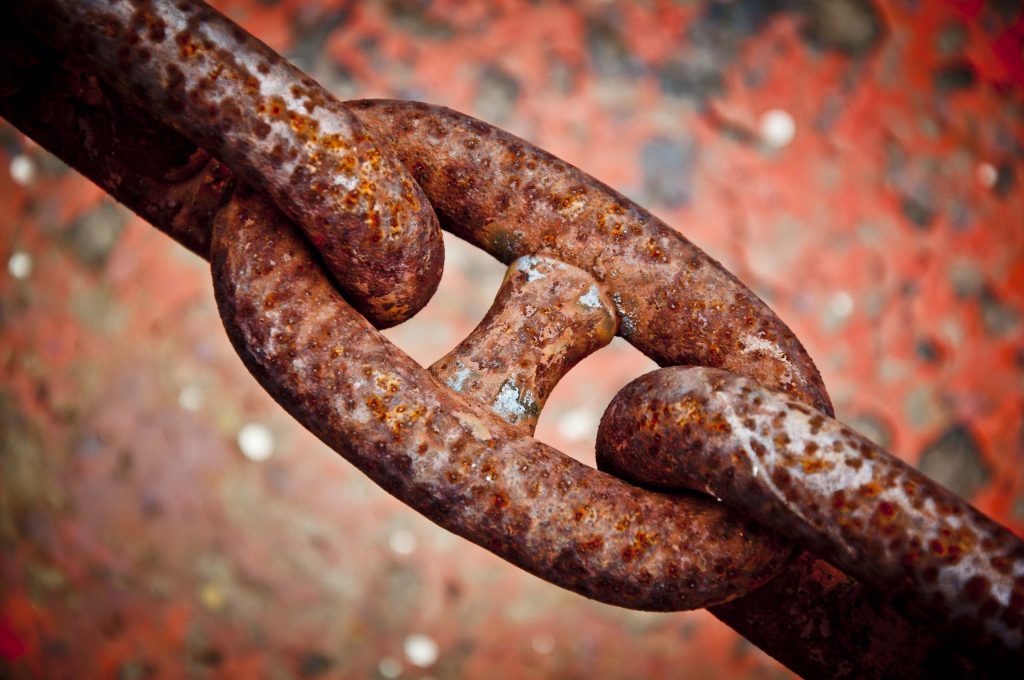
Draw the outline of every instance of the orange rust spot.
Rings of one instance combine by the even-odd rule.
[[[650,532],[646,532],[642,530],[638,530],[634,536],[634,545],[645,549],[657,544],[657,534]]]
[[[716,414],[708,424],[706,428],[710,431],[724,433],[730,433],[732,430],[731,425],[720,415]]]
[[[801,459],[801,465],[803,472],[811,474],[823,471],[830,470],[834,467],[834,463],[828,460],[814,457],[805,457]]]
[[[287,110],[287,108],[283,100],[278,97],[272,97],[264,101],[257,110],[263,109],[265,111],[272,117],[277,118],[283,117]]]
[[[858,493],[867,498],[872,498],[878,496],[882,491],[881,485],[876,481],[871,481],[861,485],[858,489]]]
[[[584,505],[578,507],[574,509],[573,516],[574,521],[579,522],[583,520],[587,515],[591,514],[591,510],[590,506]]]
[[[184,59],[192,58],[199,52],[200,48],[198,44],[194,41],[189,33],[183,31],[176,36],[176,41],[179,47],[179,54]]]
[[[646,254],[653,259],[660,259],[663,254],[662,250],[658,246],[656,241],[652,238],[646,242],[645,247]]]
[[[394,394],[398,392],[400,386],[398,381],[394,377],[385,375],[378,375],[374,382],[380,390]]]
[[[697,425],[701,424],[705,418],[705,413],[703,404],[692,396],[686,396],[675,404],[673,410],[677,413],[676,423],[681,426],[690,423]]]
[[[387,411],[380,399],[375,396],[371,396],[365,401],[366,405],[378,420],[383,421],[387,419]]]
[[[629,562],[641,555],[657,543],[655,534],[638,530],[635,534],[631,545],[624,547],[621,552],[621,556],[624,562]]]

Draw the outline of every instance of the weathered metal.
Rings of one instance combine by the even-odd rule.
[[[519,432],[494,413],[462,398],[384,339],[348,305],[326,279],[307,245],[295,236],[284,217],[242,189],[216,218],[211,253],[216,298],[230,338],[249,369],[271,395],[304,425],[389,492],[439,524],[539,576],[580,593],[613,604],[651,610],[683,609],[731,599],[764,582],[788,555],[775,537],[707,498],[679,498],[642,490],[584,465]]]
[[[52,54],[41,63],[39,78],[13,96],[0,99],[0,114],[183,244],[204,255],[209,244],[211,215],[234,191],[233,173],[214,162],[199,169],[192,177],[177,181],[180,167],[189,166],[190,154],[168,158],[160,142],[177,135],[172,130],[138,118],[121,98],[87,76],[90,88],[67,87],[81,77],[81,70],[56,64]],[[887,661],[879,667],[891,675],[901,661],[908,661],[899,675],[910,677],[921,667],[916,661],[942,652],[930,636],[912,631],[906,620],[894,615],[880,617],[873,615],[876,605],[870,600],[860,608],[868,622],[850,640],[846,639],[848,628],[832,625],[833,621],[858,607],[852,606],[862,594],[859,586],[836,572],[823,570],[811,560],[798,559],[804,578],[779,589],[779,578],[736,602],[737,611],[724,610],[734,626],[792,668],[805,675],[852,677],[865,674],[879,658],[893,657],[896,667]],[[896,655],[884,642],[899,638],[910,643]],[[130,158],[147,158],[148,169],[133,168]],[[676,522],[686,522],[689,514],[666,512]],[[921,654],[907,653],[916,645],[921,646]],[[739,606],[742,602],[754,600],[755,606]],[[83,133],[91,143],[80,144]],[[786,572],[796,573],[791,565]]]
[[[38,2],[17,2],[17,9],[43,39],[64,53],[80,55],[103,81],[233,168],[244,180],[268,195],[306,233],[355,307],[379,327],[393,325],[410,317],[427,302],[439,283],[443,264],[443,248],[437,222],[426,198],[394,156],[377,146],[345,107],[325,89],[224,16],[200,1],[156,2],[148,0],[58,0]]]
[[[582,359],[609,343],[615,335],[618,324],[613,302],[592,277],[576,267],[542,256],[524,256],[510,265],[493,304],[485,317],[473,332],[447,355],[433,364],[429,370],[451,389],[482,404],[527,435],[533,435],[540,412],[558,381]]]
[[[363,100],[348,104],[365,127],[396,153],[427,194],[444,228],[508,263],[520,256],[543,253],[587,271],[611,293],[619,314],[619,334],[661,365],[693,364],[722,367],[786,392],[829,414],[832,408],[813,361],[786,325],[746,287],[682,235],[638,205],[577,168],[494,126],[442,107],[407,101]]]
[[[29,41],[40,77],[10,84],[11,97],[0,98],[0,113],[157,225],[203,255],[212,254],[217,295],[229,334],[250,369],[289,412],[388,490],[439,523],[544,578],[603,601],[639,608],[668,609],[702,606],[737,598],[782,569],[781,575],[749,594],[712,609],[717,615],[799,673],[816,677],[915,677],[960,663],[956,651],[887,607],[885,594],[876,594],[806,554],[782,566],[789,549],[780,539],[708,497],[666,495],[643,490],[577,463],[527,436],[494,413],[455,393],[379,336],[336,292],[309,247],[270,200],[235,179],[234,170],[288,210],[286,201],[261,184],[262,160],[207,142],[230,169],[150,117],[152,103],[139,107],[130,85],[108,86],[110,47],[97,66],[88,53],[77,67]],[[616,307],[620,334],[662,364],[701,363],[742,374],[830,415],[831,407],[817,371],[796,338],[768,308],[730,274],[668,226],[587,174],[496,128],[449,110],[408,102],[374,101],[345,104],[380,144],[387,144],[420,184],[445,227],[508,262],[525,255],[551,256],[587,272]],[[156,92],[159,116],[166,106],[202,114],[202,96],[165,100]],[[89,53],[90,25],[56,40]],[[167,67],[184,58],[173,50],[140,59]],[[145,13],[157,3],[139,3],[142,18],[130,30],[154,30]],[[78,13],[72,3],[44,2],[36,6]],[[484,345],[469,341],[455,353],[473,357]],[[220,37],[239,45],[252,40],[231,30]],[[198,139],[212,131],[174,122]],[[542,377],[535,365],[538,395],[554,383]],[[491,382],[481,381],[479,395],[494,390]],[[215,61],[203,56],[201,67],[217,69]],[[500,327],[483,325],[481,338]],[[196,54],[213,49],[199,40]],[[235,143],[254,141],[238,132]]]
[[[1020,656],[1024,641],[1024,542],[953,494],[839,422],[742,377],[716,369],[674,367],[644,375],[623,389],[607,409],[599,431],[597,451],[599,467],[630,481],[703,491],[741,510],[891,598],[901,608],[930,619],[937,628],[957,635],[960,642],[994,654]]]

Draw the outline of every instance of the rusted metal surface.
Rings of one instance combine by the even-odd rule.
[[[425,197],[394,156],[377,147],[345,107],[334,96],[251,35],[201,1],[157,2],[146,0],[32,2],[18,2],[18,10],[41,37],[63,52],[78,54],[111,87],[134,100],[234,169],[242,178],[270,196],[306,233],[353,304],[379,327],[394,325],[410,317],[426,303],[438,285],[443,265],[443,249],[436,219]]]
[[[427,194],[445,228],[507,262],[528,254],[547,254],[588,271],[611,293],[619,314],[619,334],[662,365],[689,364],[718,366],[780,389],[829,414],[832,408],[814,364],[793,334],[771,310],[733,276],[668,225],[606,185],[560,159],[500,129],[449,109],[415,102],[375,100],[348,103],[362,123],[395,152]]]
[[[681,609],[731,599],[768,579],[788,553],[773,535],[724,510],[712,499],[677,498],[642,490],[581,464],[518,432],[501,418],[461,398],[376,333],[330,285],[305,244],[292,233],[284,217],[242,193],[217,217],[211,257],[217,301],[230,338],[246,365],[268,392],[304,425],[388,491],[435,522],[543,578],[593,598],[618,605],[655,610]]]
[[[929,659],[940,667],[948,665],[944,648],[932,637],[892,611],[861,586],[821,562],[803,556],[785,568],[782,575],[736,601],[711,610],[759,646],[803,675],[825,677],[918,677],[927,672]],[[123,176],[115,162],[126,145],[153,139],[135,119],[121,114],[117,98],[105,95],[102,106],[84,107],[71,91],[61,90],[56,79],[40,81],[39,89],[22,92],[16,97],[0,100],[0,112],[89,177],[147,217],[168,234],[197,250],[209,242],[209,224],[201,220],[209,214],[186,209],[204,201],[191,198],[193,191],[206,192],[208,184],[190,182],[167,186],[173,199],[165,204],[158,200],[161,182],[145,183],[136,175]],[[107,131],[108,148],[79,145],[75,132],[78,127]],[[50,109],[68,115],[83,110],[83,117],[77,126],[40,124],[53,118]],[[157,166],[162,156],[155,147],[147,156],[154,164],[153,174],[161,177],[174,170],[174,163]],[[678,503],[685,510],[672,521],[687,524],[695,515],[688,497]],[[696,514],[721,511],[721,506],[696,500]],[[862,621],[860,627],[842,625],[848,617]],[[693,537],[694,545],[711,545]],[[890,641],[899,640],[903,643],[895,648]]]
[[[435,192],[442,218],[449,226],[507,260],[530,251],[554,252],[570,261],[575,257],[605,283],[618,281],[616,304],[624,318],[623,334],[666,364],[688,359],[754,375],[759,379],[809,399],[818,407],[827,409],[827,399],[808,358],[803,369],[791,370],[790,362],[803,363],[807,356],[778,320],[749,292],[735,286],[730,276],[667,227],[582,173],[503,133],[453,113],[397,102],[360,104],[359,112],[380,109],[383,129],[403,139],[400,147],[407,148],[413,173]],[[464,165],[465,156],[439,162],[429,157],[430,148],[457,152],[459,143],[471,153],[479,143],[505,146],[507,163],[496,176],[510,183],[481,186],[482,169]],[[803,629],[799,644],[789,643],[812,659],[802,672],[813,675],[851,670],[866,647],[852,644],[836,656],[824,658],[816,647],[817,632]],[[804,557],[788,573],[802,572],[807,584],[822,584],[818,591],[808,586],[808,607],[814,609],[836,592],[850,593],[857,589],[820,566],[809,571]],[[627,280],[634,264],[646,262],[647,270],[661,267],[674,257],[690,267],[690,272],[668,286],[652,278]],[[287,394],[281,385],[274,394],[291,405],[292,412],[314,413],[311,420],[329,418],[324,401],[316,406],[307,393]],[[394,471],[380,470],[384,460],[406,462],[401,453],[382,454],[380,461],[360,452],[362,467],[390,476]],[[366,405],[392,433],[395,423],[406,429],[403,419],[406,412],[377,411]],[[577,224],[582,223],[605,228],[611,244],[599,245]],[[737,621],[757,619],[756,607],[742,608],[737,602],[725,608]],[[250,205],[247,197],[241,207],[266,216],[269,221],[279,220],[266,205]],[[502,196],[497,187],[520,186],[527,199]],[[471,529],[484,541],[495,541],[496,526]],[[527,215],[526,208],[537,209],[541,220],[518,223],[508,217]],[[372,441],[386,451],[396,444],[385,436]],[[707,299],[699,298],[698,285],[711,284]],[[493,508],[480,514],[497,524],[499,520]],[[388,406],[387,394],[378,394],[377,407]],[[384,481],[390,492],[399,481],[389,477]],[[250,357],[251,366],[266,360],[265,356]],[[820,635],[828,644],[837,644],[833,635]],[[751,596],[755,597],[777,586],[777,581]],[[820,624],[826,618],[815,620],[816,610],[806,621]],[[455,185],[461,189],[464,203],[458,203]],[[736,329],[755,332],[751,335],[736,336]],[[848,655],[847,666],[836,661],[844,653]],[[567,232],[569,245],[556,246]],[[641,306],[646,299],[655,303],[652,309]],[[438,164],[436,171],[426,164],[428,158]],[[778,589],[793,591],[791,581]],[[671,321],[681,309],[683,321]],[[879,626],[877,635],[885,636],[886,626]],[[774,653],[783,657],[791,653],[782,649]],[[708,336],[697,333],[710,325]],[[320,283],[324,296],[328,296],[326,284]],[[600,209],[592,213],[586,211],[596,204]],[[617,555],[627,555],[628,544]],[[234,204],[230,210],[240,211],[240,204]],[[242,246],[224,243],[223,248]],[[737,315],[721,314],[724,309]],[[541,223],[537,231],[530,225]]]
[[[60,158],[193,252],[205,256],[209,248],[209,225],[214,211],[226,200],[236,183],[234,173],[166,125],[131,104],[94,75],[57,54],[22,29],[14,19],[9,6],[0,10],[4,52],[33,58],[31,69],[9,96],[0,97],[0,114],[46,147],[58,149]]]
[[[577,268],[547,257],[525,256],[510,264],[492,307],[476,329],[450,353],[432,365],[429,370],[451,389],[481,403],[527,435],[533,434],[541,410],[559,379],[581,360],[610,342],[617,328],[617,319],[612,300],[588,274]]]
[[[780,389],[830,415],[832,409],[813,363],[786,327],[760,300],[689,241],[640,207],[578,169],[508,133],[454,111],[415,102],[363,101],[349,103],[366,126],[391,144],[429,196],[444,227],[505,261],[530,252],[546,253],[587,270],[610,291],[619,311],[620,335],[660,363],[718,366]],[[809,676],[856,677],[872,672],[892,676],[915,676],[931,663],[941,667],[950,653],[879,601],[878,597],[821,562],[803,556],[760,590],[747,606],[742,598],[727,609],[710,611],[798,672]],[[837,625],[837,607],[852,602],[860,603],[859,613],[876,625],[858,627],[858,634]],[[759,613],[774,610],[789,626],[764,626]],[[916,640],[897,653],[888,642],[893,639]]]
[[[599,599],[649,609],[675,609],[702,606],[743,594],[775,572],[789,550],[777,548],[777,539],[761,531],[754,535],[744,529],[746,521],[703,499],[670,499],[630,487],[577,463],[532,440],[504,443],[501,448],[527,448],[519,457],[503,451],[500,459],[466,463],[494,471],[516,473],[518,488],[498,494],[499,505],[517,500],[505,515],[526,511],[520,501],[544,490],[549,502],[561,505],[564,521],[577,528],[576,533],[566,536],[560,523],[539,522],[519,529],[532,529],[534,534],[528,550],[492,527],[486,511],[495,499],[482,497],[478,527],[467,517],[438,522],[532,571],[552,580]],[[413,491],[396,491],[396,470],[382,470],[379,461],[370,476],[436,521],[442,517],[440,498],[451,498],[455,490],[435,489],[416,498]],[[328,430],[304,413],[300,420],[330,444],[347,453],[354,443],[370,436],[365,422],[349,423],[349,431]],[[289,379],[286,367],[275,367],[284,373],[273,377],[276,386],[268,390],[284,403],[299,398],[285,391],[297,385],[316,391],[321,401],[317,414],[337,399],[324,396],[336,390],[332,381],[319,385]],[[376,397],[366,396],[378,410],[379,424],[390,438],[394,427],[409,437],[402,425],[416,409],[393,413],[384,406],[396,397],[389,391]],[[379,344],[373,363],[397,372],[398,351],[363,327],[362,336]],[[457,398],[406,357],[404,366],[431,390],[439,392],[435,399]],[[247,194],[246,209],[280,221],[281,217],[258,196]],[[50,127],[40,131],[40,141],[57,149],[71,140],[55,141],[69,129]],[[127,118],[110,117],[126,129],[109,139],[142,139]],[[90,174],[111,170],[87,154],[76,160]],[[450,423],[458,437],[473,437],[473,428],[456,419]],[[476,442],[484,453],[498,446],[500,432]],[[303,350],[311,371],[320,364],[311,346]],[[633,573],[650,573],[646,585],[630,584]],[[686,554],[688,545],[705,545],[705,554]],[[529,509],[540,519],[555,512],[538,507]],[[406,401],[416,395],[408,385],[399,392]],[[439,418],[453,409],[448,405],[437,408]],[[330,299],[331,306],[345,309],[340,299]],[[99,117],[110,112],[101,106],[93,112]],[[357,464],[367,472],[366,458],[357,458]],[[303,287],[297,283],[289,289],[297,295]],[[737,578],[741,566],[750,578]],[[174,222],[164,228],[177,234]],[[504,431],[505,438],[513,440],[513,431]],[[439,475],[438,484],[452,483]],[[109,179],[103,185],[118,189]],[[319,287],[326,290],[328,283],[320,280]],[[411,449],[419,456],[419,442]],[[562,498],[562,488],[573,490]],[[238,207],[229,202],[229,209],[237,212]],[[530,475],[517,470],[525,465]],[[463,404],[461,412],[474,412]],[[311,269],[306,277],[316,281]],[[475,427],[477,416],[468,416]],[[661,524],[672,528],[655,530]]]
[[[545,458],[546,464],[561,473],[579,493],[581,479],[588,487],[588,495],[604,493],[603,488],[608,484],[620,494],[613,499],[606,497],[595,505],[569,495],[549,498],[550,502],[562,504],[566,526],[585,527],[586,534],[578,537],[566,536],[560,522],[539,523],[533,528],[553,534],[554,542],[547,544],[548,535],[536,543],[516,543],[494,519],[494,496],[482,499],[482,507],[474,508],[481,523],[475,527],[467,520],[456,526],[451,511],[440,506],[439,499],[452,497],[452,491],[439,496],[436,489],[426,492],[419,487],[420,498],[403,490],[404,498],[433,519],[452,520],[440,522],[462,535],[471,536],[486,547],[500,553],[535,573],[546,568],[545,578],[574,588],[586,595],[622,604],[629,600],[631,605],[660,609],[698,606],[744,593],[755,583],[761,582],[778,567],[787,550],[779,547],[766,551],[763,543],[779,546],[773,537],[752,536],[742,528],[744,520],[732,520],[721,506],[703,499],[683,498],[671,500],[619,484],[612,479],[563,458]],[[72,162],[92,176],[98,176],[103,186],[108,187],[116,194],[122,186],[136,188],[133,203],[145,208],[147,192],[137,189],[140,185],[149,191],[150,185],[133,181],[123,182],[117,168],[101,157],[109,151],[85,148],[84,153],[72,154]],[[102,106],[95,106],[89,112],[93,117],[93,125],[108,131],[110,144],[116,149],[119,139],[142,144],[149,138],[141,133],[131,116],[114,113],[119,103],[115,97],[106,97]],[[161,226],[168,232],[193,244],[203,244],[202,226],[188,225],[189,219],[203,217],[209,213],[196,214],[181,208],[204,202],[185,198],[171,202],[171,209],[155,216],[166,221]],[[783,649],[772,650],[778,657],[798,659],[797,669],[809,669],[820,674],[824,668],[861,667],[854,657],[844,664],[836,661],[848,653],[836,646],[837,640],[829,636],[824,643],[828,649],[817,662],[802,649],[792,654]],[[45,144],[59,153],[63,147],[77,144],[68,134],[73,128],[46,126],[41,131],[29,123],[28,128]],[[382,469],[382,461],[360,459],[360,466],[394,494],[400,481],[394,478],[395,470]],[[648,573],[675,573],[678,578],[662,584],[650,583],[639,589],[633,575],[638,567],[643,571],[645,563],[649,563]],[[392,414],[384,401],[373,402],[370,395],[368,403],[377,406],[380,421],[391,438],[396,415],[402,423],[403,414]],[[546,446],[530,441],[525,458],[527,467],[534,474],[543,475],[545,466],[533,462],[537,450],[554,455]],[[483,464],[496,472],[518,471],[516,457],[503,454],[502,459],[488,459]],[[643,233],[639,225],[633,224],[628,232],[624,230],[619,239],[631,245],[645,244],[652,238]],[[353,438],[335,432],[331,435],[319,428],[315,420],[307,423],[330,443],[350,448]],[[808,629],[818,630],[815,625],[800,630],[800,643],[787,636],[781,644],[796,649],[806,645],[817,633],[807,634]],[[249,196],[249,209],[282,219],[268,204],[257,205],[261,199]],[[746,583],[726,577],[740,565],[749,571],[751,577]],[[706,564],[712,545],[722,550],[726,562]],[[270,390],[278,399],[287,402],[296,400],[295,394],[285,394],[285,386]],[[168,176],[181,162],[172,162],[171,166],[149,173],[162,178]],[[329,384],[308,386],[323,400],[330,389]],[[643,342],[645,326],[636,325],[630,338]],[[529,511],[539,517],[551,516],[554,511],[532,506]],[[462,118],[467,123],[486,133],[494,129],[481,123]],[[184,183],[181,188],[186,192],[207,187],[206,183],[194,184]],[[667,243],[686,243],[677,235],[671,232],[663,237]],[[20,108],[32,94],[23,94],[20,100],[8,102],[12,108]],[[590,525],[589,511],[611,526]],[[822,615],[807,603],[799,609],[805,614],[812,612],[811,618]],[[523,494],[522,485],[526,485],[525,494],[529,497],[531,484],[519,478],[517,492]],[[649,536],[655,527],[660,527],[656,544],[647,545]],[[421,381],[426,374],[413,365],[406,365]],[[727,274],[711,264],[710,269],[726,281],[730,280]],[[702,554],[692,554],[686,549],[695,545],[703,545]],[[747,292],[746,298],[770,315],[766,308]],[[669,532],[682,531],[674,539],[665,532],[666,521],[673,527]],[[316,407],[320,418],[329,399]],[[66,103],[67,111],[74,111],[81,105]],[[704,262],[692,262],[691,267],[699,270]],[[152,161],[156,167],[163,155],[155,155]],[[619,529],[631,524],[632,535]],[[693,578],[680,578],[691,568]],[[615,206],[624,201],[621,197],[613,196]],[[608,209],[614,214],[624,208],[613,206]],[[456,422],[457,432],[466,430],[464,425]],[[634,324],[644,321],[645,317],[631,318]],[[360,422],[360,436],[368,436]],[[226,200],[227,194],[217,193],[219,200]],[[526,147],[534,154],[543,155],[541,151]],[[697,559],[697,564],[686,564],[689,558]],[[441,112],[449,120],[455,113]],[[503,496],[498,494],[498,505],[504,504]],[[334,300],[333,305],[344,307],[340,300]],[[290,409],[294,414],[305,403]],[[327,284],[321,281],[318,285],[326,291]],[[277,377],[287,383],[289,375]],[[496,446],[495,439],[489,439],[490,447]],[[37,108],[46,108],[45,103],[37,103]],[[128,146],[136,154],[140,153],[136,147]],[[600,481],[596,484],[588,480],[592,477]],[[597,582],[591,579],[597,574],[601,574]],[[579,171],[565,167],[571,174]],[[435,383],[431,388],[445,389]],[[820,603],[821,597],[815,597],[813,602]],[[691,253],[697,248],[687,245]],[[67,96],[56,99],[67,101]],[[635,504],[639,498],[646,501]],[[622,507],[624,501],[630,508]]]
[[[956,634],[962,644],[1021,660],[1024,637],[1024,543],[1011,532],[984,516],[969,504],[838,422],[741,377],[711,368],[669,368],[643,376],[626,387],[610,405],[598,434],[599,467],[634,482],[700,490],[719,498],[810,549],[912,613],[929,617],[942,629]]]

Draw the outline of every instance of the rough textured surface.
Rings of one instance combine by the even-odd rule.
[[[676,231],[632,201],[586,173],[515,136],[458,112],[417,102],[359,101],[348,103],[361,122],[389,145],[424,189],[445,228],[506,262],[529,254],[547,254],[588,271],[611,293],[619,315],[619,334],[658,363],[720,366],[783,390],[830,414],[832,408],[813,362],[785,324],[732,275]]]
[[[443,249],[436,220],[422,193],[394,157],[382,151],[334,96],[257,39],[200,0],[161,2],[146,0],[33,2],[18,2],[18,10],[42,38],[61,50],[82,56],[107,84],[130,97],[228,164],[247,181],[263,191],[307,233],[336,280],[361,312],[380,326],[390,326],[408,319],[430,299],[441,277]]]
[[[834,618],[839,614],[832,607],[845,605],[850,598],[861,600],[865,597],[857,594],[859,586],[835,574],[823,565],[807,567],[798,561],[785,577],[776,579],[766,587],[747,613],[743,607],[734,607],[732,611],[723,613],[733,625],[792,667],[811,674],[820,674],[825,667],[844,670],[828,671],[837,675],[865,673],[873,662],[887,674],[892,674],[893,664],[879,662],[889,649],[878,642],[890,637],[908,637],[906,630],[907,623],[894,616],[878,618],[869,602],[861,608],[866,619],[874,621],[869,634],[852,641],[840,627],[835,634],[824,622]],[[787,628],[767,627],[755,622],[751,614],[762,612],[767,602],[778,612],[785,610],[793,626]],[[102,171],[109,166],[85,153],[80,159],[86,171]],[[928,635],[917,635],[915,641],[923,656],[934,653],[934,642]],[[172,213],[176,221],[164,225],[165,230],[175,236],[181,228],[179,217],[190,217],[195,213],[187,211]],[[755,300],[761,322],[771,325],[779,323],[764,306]],[[59,140],[66,131],[44,128],[38,131],[43,139],[55,136]],[[707,556],[719,560],[724,553],[720,552],[723,546],[707,544]],[[699,594],[702,602],[709,603],[719,597],[713,587]],[[643,342],[646,335],[646,326],[637,326],[631,336],[633,340]],[[573,168],[562,168],[563,172],[590,183],[594,181]],[[748,299],[751,294],[729,278],[733,292]],[[895,666],[904,669],[916,657],[903,654]],[[683,239],[677,242],[699,259],[705,257]],[[796,589],[789,583],[793,578],[810,579],[809,583]],[[204,192],[205,185],[185,182],[182,188]],[[702,501],[696,501],[691,511],[702,515],[706,510]],[[471,121],[476,128],[496,134],[501,134],[482,123]],[[642,225],[633,225],[632,236],[643,235]],[[267,204],[259,210],[269,215],[277,214]],[[868,651],[877,647],[882,650],[866,661]],[[756,369],[758,364],[749,360],[738,364]],[[470,523],[460,528],[471,533],[478,528]],[[785,366],[787,357],[774,355],[773,359]],[[203,201],[184,199],[184,205],[204,204]],[[196,229],[187,227],[185,234],[191,237],[195,235]],[[717,266],[709,263],[713,273],[724,274]],[[741,593],[741,583],[737,582],[737,589],[730,591],[733,595]],[[639,283],[649,286],[658,282],[647,279]],[[542,151],[527,147],[532,154],[545,155]],[[287,401],[283,388],[274,392]],[[794,593],[804,597],[796,602],[789,596]],[[756,570],[761,568],[760,563],[752,562],[749,566]],[[547,576],[561,581],[561,576],[552,572]],[[642,321],[651,318],[646,314],[636,317]],[[788,381],[791,376],[787,369],[782,376]],[[471,206],[476,197],[466,194]],[[260,200],[250,196],[246,204]],[[101,174],[101,182],[112,184]],[[594,184],[595,191],[604,189],[599,185]],[[772,559],[771,552],[761,557]],[[676,242],[673,237],[668,237],[668,243]],[[622,201],[613,193],[610,198]],[[222,194],[222,200],[227,200],[228,194]],[[633,603],[644,601],[634,598]],[[455,114],[441,112],[450,117]],[[633,604],[642,607],[650,605]],[[812,364],[808,370],[814,371]]]
[[[708,499],[674,498],[639,489],[588,467],[518,432],[497,415],[460,397],[383,338],[341,299],[284,217],[253,196],[241,192],[216,218],[211,254],[215,293],[228,334],[246,365],[269,393],[304,425],[390,493],[445,528],[554,583],[604,602],[648,610],[689,609],[732,599],[763,583],[789,555],[776,538]]]
[[[510,265],[492,306],[477,328],[451,352],[430,367],[430,371],[452,390],[480,403],[525,434],[532,435],[543,407],[558,381],[583,358],[608,344],[614,336],[618,323],[612,300],[587,273],[571,265],[542,256],[524,256]]]
[[[0,123],[0,343],[4,454],[0,464],[1,674],[23,677],[179,677],[384,678],[398,666],[402,677],[585,678],[687,677],[697,679],[790,677],[787,671],[705,612],[649,614],[601,605],[539,580],[433,525],[378,488],[296,425],[251,379],[220,330],[206,265],[122,209],[127,225],[100,269],[85,269],[65,230],[110,199],[10,127]],[[871,8],[883,30],[854,56],[817,46],[795,4],[740,0],[724,3],[376,2],[220,0],[214,4],[344,98],[385,97],[427,100],[489,119],[479,105],[485,74],[499,70],[518,85],[518,98],[502,98],[503,126],[564,158],[646,206],[741,277],[786,320],[822,370],[840,419],[877,438],[910,464],[954,427],[970,434],[970,451],[955,460],[985,470],[972,502],[1018,532],[1024,527],[1021,463],[1022,240],[1020,3],[822,2]],[[422,314],[385,334],[426,366],[447,352],[477,324],[490,305],[505,268],[457,239],[447,239],[449,255],[442,289]],[[540,417],[538,438],[592,465],[596,421],[616,390],[654,365],[618,338],[563,379]],[[671,209],[650,196],[641,151],[659,139],[693,155],[676,194],[688,200]],[[770,108],[786,111],[797,126],[791,143],[781,149],[761,142],[759,117]],[[267,461],[249,460],[235,440],[250,422],[270,428],[276,447]],[[975,67],[973,87],[937,92],[933,74],[964,61]],[[429,635],[440,651],[425,670],[407,660],[402,643],[412,634]],[[683,65],[707,67],[718,83],[698,96],[662,86],[685,85]],[[921,230],[901,208],[908,193],[932,216]],[[763,631],[789,627],[800,610],[759,619]],[[826,630],[871,631],[843,616],[827,622]]]
[[[890,598],[898,607],[929,617],[968,648],[1018,660],[1024,657],[1024,542],[961,499],[838,422],[741,377],[711,368],[670,368],[645,375],[624,388],[608,408],[599,430],[597,454],[600,468],[636,482],[704,491],[774,528]]]

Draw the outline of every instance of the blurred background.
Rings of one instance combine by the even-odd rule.
[[[1020,533],[1024,527],[1024,22],[1017,0],[812,0],[580,2],[412,0],[219,0],[214,4],[344,98],[399,97],[443,104],[498,124],[577,165],[657,213],[744,280],[794,329],[819,365],[841,418]],[[217,316],[205,263],[107,199],[101,192],[2,122],[0,145],[0,677],[151,678],[788,678],[788,672],[705,613],[644,614],[598,604],[549,586],[429,523],[381,491],[296,424],[261,391],[232,352]],[[504,267],[480,251],[448,237],[442,287],[425,312],[386,334],[424,365],[443,355],[477,324],[497,289]],[[537,437],[592,465],[596,424],[615,391],[654,364],[618,340],[579,366],[557,389],[541,418]]]

